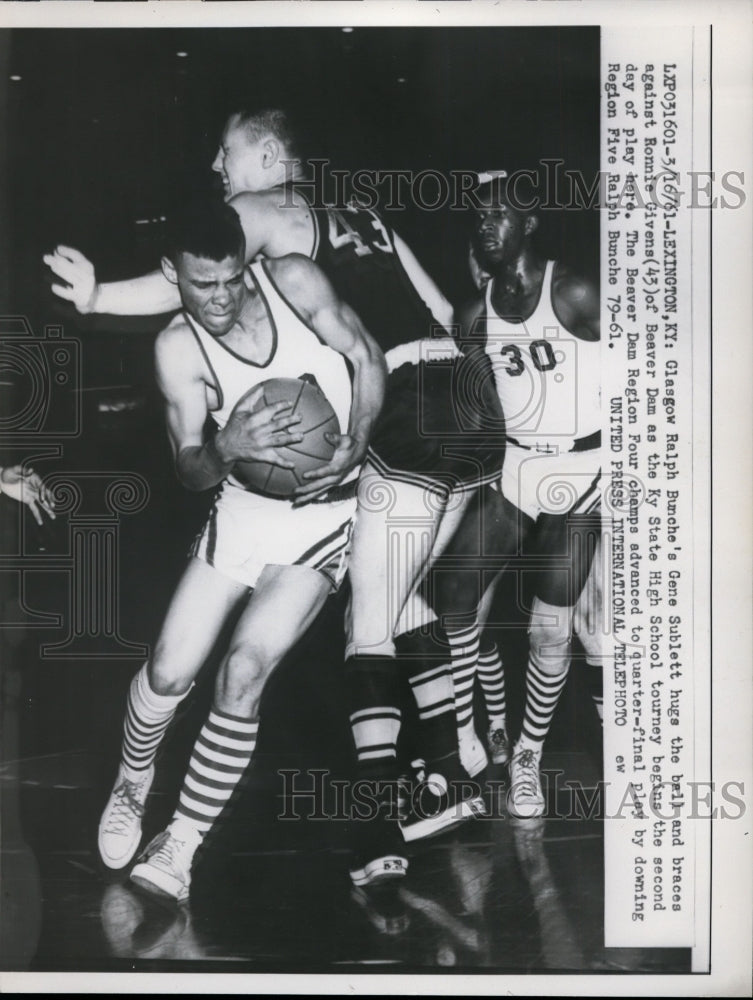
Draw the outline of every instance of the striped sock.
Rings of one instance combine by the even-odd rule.
[[[351,730],[355,748],[358,774],[364,779],[389,779],[396,776],[397,756],[397,743],[401,722],[401,712],[398,706],[398,666],[394,657],[356,655],[346,658],[346,678],[348,685]]]
[[[256,742],[258,722],[228,714],[213,707],[195,743],[173,821],[181,820],[199,831],[202,835],[208,832],[230,798],[251,759]]]
[[[601,663],[593,663],[586,659],[587,682],[590,693],[601,723],[603,724],[603,672]]]
[[[473,706],[474,684],[479,661],[479,628],[477,624],[461,628],[445,627],[451,652],[451,667],[457,728],[462,729],[473,721]]]
[[[547,675],[529,658],[526,681],[526,699],[522,732],[516,750],[528,747],[535,750],[540,750],[549,730],[554,712],[568,676],[568,668],[556,675]]]
[[[452,765],[453,776],[457,765],[458,742],[452,674],[449,662],[450,656],[444,631],[437,621],[431,625],[433,634],[428,635],[418,629],[401,634],[395,641],[398,654],[407,673],[418,711],[419,725],[418,744],[430,770],[432,762]]]
[[[176,696],[159,695],[150,688],[147,665],[145,663],[132,680],[129,690],[124,728],[124,737],[122,747],[122,764],[126,777],[134,779],[150,767],[154,760],[159,746],[166,730],[175,714],[176,708],[187,692]]]
[[[491,643],[487,648],[479,650],[478,673],[484,697],[490,728],[506,728],[506,697],[504,669],[496,643],[490,639],[483,639],[484,645]]]

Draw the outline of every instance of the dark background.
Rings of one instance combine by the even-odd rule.
[[[245,102],[288,107],[301,125],[304,156],[329,158],[336,168],[465,170],[537,165],[543,158],[562,158],[566,167],[592,177],[599,166],[599,32],[597,28],[356,29],[348,34],[339,29],[155,30],[20,30],[0,33],[1,93],[5,142],[0,142],[2,210],[0,314],[25,316],[39,341],[47,324],[62,323],[66,337],[80,340],[81,369],[60,386],[50,377],[50,406],[40,430],[47,441],[69,426],[75,396],[81,411],[80,432],[64,440],[60,458],[34,461],[40,473],[135,470],[150,483],[151,501],[140,514],[121,518],[118,588],[124,635],[133,641],[153,642],[191,539],[203,520],[211,496],[188,494],[175,479],[153,374],[152,344],[166,318],[81,317],[51,294],[41,253],[64,241],[92,257],[103,280],[132,276],[159,264],[161,218],[192,191],[218,185],[210,169],[227,110]],[[431,212],[412,206],[389,215],[448,296],[457,303],[473,291],[467,272],[467,213],[442,209]],[[544,249],[593,274],[598,262],[598,214],[594,211],[544,212]],[[69,726],[76,740],[81,713],[71,708],[73,663],[40,663],[45,698],[60,706],[63,686],[66,708],[51,727],[41,725],[31,708],[31,738],[54,742]],[[65,552],[69,542],[65,517],[39,531],[27,515],[23,526],[29,552]],[[26,582],[28,602],[53,610],[66,598],[64,578],[40,572]],[[111,709],[91,720],[116,744],[122,700],[117,696]],[[17,414],[28,388],[21,378],[17,402],[5,378],[0,395],[6,414]],[[500,595],[499,621],[511,620],[504,602],[514,601],[514,580]],[[564,712],[564,744],[571,744],[577,724]],[[519,627],[513,637],[520,648],[514,658],[524,663],[525,630]],[[81,665],[87,679],[97,674],[97,667]],[[123,687],[134,666],[123,663]],[[23,458],[23,441],[12,460]]]
[[[597,28],[518,28],[386,29],[359,28],[347,34],[338,29],[24,30],[2,33],[7,75],[0,83],[5,92],[7,153],[5,266],[10,278],[8,305],[26,312],[40,299],[40,251],[65,240],[91,255],[105,280],[156,265],[157,227],[135,222],[161,218],[188,192],[217,182],[210,170],[224,118],[237,104],[286,107],[298,122],[304,157],[325,157],[338,169],[464,170],[537,165],[543,158],[561,158],[566,168],[593,177],[599,166],[599,32]],[[389,215],[451,300],[469,295],[464,256],[464,212],[409,210]],[[592,273],[598,260],[598,215],[594,212],[545,213],[547,250]]]
[[[166,318],[79,317],[51,294],[41,254],[62,242],[78,247],[95,261],[102,281],[128,277],[158,266],[162,219],[193,191],[218,187],[210,168],[226,113],[241,103],[287,107],[300,122],[305,156],[330,159],[336,169],[462,170],[537,166],[543,158],[562,159],[566,168],[593,178],[599,166],[599,29],[366,29],[277,30],[22,30],[0,33],[0,317],[25,316],[53,376],[55,350],[42,342],[46,325],[62,323],[66,337],[79,341],[81,368],[66,368],[64,384],[49,378],[49,404],[36,435],[6,436],[0,463],[60,444],[59,455],[33,459],[42,475],[135,472],[150,484],[149,502],[141,511],[120,518],[114,592],[118,634],[125,642],[153,644],[189,544],[204,519],[210,495],[187,493],[175,479],[153,374],[152,341]],[[7,613],[62,615],[60,627],[29,625],[0,635],[10,718],[2,758],[23,763],[20,802],[5,798],[23,836],[41,859],[45,906],[42,928],[18,934],[26,958],[38,969],[114,966],[86,923],[99,927],[100,881],[92,870],[88,883],[79,873],[94,855],[96,824],[115,772],[126,692],[138,658],[44,655],[43,646],[63,642],[72,620],[71,578],[51,565],[70,556],[72,518],[62,517],[38,530],[27,511],[0,496],[2,609]],[[310,863],[311,848],[331,849],[331,827],[274,823],[279,807],[279,769],[321,767],[348,774],[349,743],[342,683],[342,592],[327,608],[301,647],[280,666],[265,691],[264,718],[250,786],[228,838],[300,852],[307,879],[320,866]],[[388,218],[456,305],[473,291],[466,268],[467,215],[446,208],[431,212],[412,205]],[[601,733],[581,669],[572,672],[547,745],[571,778],[586,780],[578,756],[598,761]],[[167,820],[187,756],[211,698],[213,658],[165,748],[148,835]],[[498,594],[495,632],[508,669],[512,737],[520,725],[526,652],[525,611],[512,573]],[[545,212],[541,249],[597,277],[600,223],[596,211]],[[593,926],[600,927],[600,855],[588,839],[584,848],[589,875],[569,851],[565,868],[592,894]],[[14,429],[29,387],[0,364],[0,403]],[[219,849],[203,869],[212,894],[232,879],[215,868],[234,852]],[[516,939],[504,945],[504,967],[538,968],[541,957],[522,955]],[[317,887],[312,907],[297,916],[311,928],[328,926],[320,911],[328,895]],[[217,933],[247,933],[222,896],[217,899],[228,920],[212,919]],[[256,870],[252,865],[239,880],[239,895],[254,901]],[[79,882],[66,882],[58,872],[75,852]],[[17,575],[7,573],[3,559],[9,553],[28,560]],[[16,322],[2,321],[0,346]],[[276,910],[260,909],[262,924]],[[516,934],[521,910],[510,924]]]
[[[339,29],[155,30],[22,30],[0,33],[5,142],[0,144],[3,209],[0,313],[25,316],[39,340],[47,324],[62,323],[66,337],[80,340],[81,371],[60,386],[50,377],[50,405],[42,431],[47,441],[69,425],[74,393],[81,408],[81,432],[64,440],[60,459],[34,460],[40,473],[133,470],[144,476],[151,488],[150,502],[140,514],[121,518],[118,590],[124,637],[152,644],[191,540],[203,521],[211,495],[188,494],[175,479],[153,374],[152,344],[166,318],[80,317],[52,294],[41,254],[61,241],[79,248],[94,260],[104,281],[131,276],[158,266],[162,222],[175,204],[195,190],[217,188],[218,179],[210,170],[227,110],[245,102],[287,107],[300,124],[304,156],[328,158],[339,169],[481,169],[537,165],[542,158],[562,158],[566,167],[592,177],[599,166],[599,32],[597,28],[357,29],[348,34]],[[450,299],[457,303],[473,291],[467,271],[467,212],[409,208],[389,215]],[[598,214],[594,211],[544,212],[544,250],[594,274],[598,263]],[[52,727],[41,725],[30,701],[29,736],[53,747],[65,730],[77,741],[82,713],[74,708],[73,664],[51,660],[38,666],[45,701],[65,706]],[[62,575],[38,573],[25,584],[30,605],[54,611],[67,596]],[[27,515],[24,526],[28,551],[65,552],[69,543],[65,517],[39,531]],[[115,696],[112,708],[85,720],[105,729],[115,751],[123,700]],[[0,394],[6,413],[16,414],[28,388],[21,379],[17,403],[5,379]],[[508,621],[516,587],[511,579],[500,595],[498,621]],[[578,725],[570,713],[563,713],[564,745],[571,745]],[[506,635],[519,647],[513,658],[524,666],[524,627]],[[100,674],[97,665],[81,665],[84,685]],[[125,660],[121,684],[124,689],[134,665]],[[39,639],[55,641],[55,630],[44,630]],[[15,448],[12,461],[25,456]]]

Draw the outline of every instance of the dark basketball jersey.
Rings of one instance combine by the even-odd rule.
[[[432,327],[438,324],[416,290],[395,249],[392,231],[374,210],[357,207],[337,208],[311,207],[315,228],[315,242],[311,257],[320,266],[331,282],[339,296],[353,308],[384,352],[400,344],[431,336]],[[297,192],[306,197],[302,189]]]
[[[372,432],[368,458],[383,476],[427,488],[443,495],[454,489],[472,489],[499,476],[504,448],[503,418],[495,392],[478,392],[474,380],[475,365],[452,361],[441,363],[405,363],[389,374],[382,411]],[[346,208],[314,207],[304,188],[293,187],[310,204],[314,223],[314,243],[310,255],[328,277],[339,296],[353,308],[384,353],[402,344],[430,337],[439,324],[417,290],[396,249],[393,232],[375,211],[355,206]]]

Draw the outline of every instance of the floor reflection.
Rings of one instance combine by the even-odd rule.
[[[516,821],[497,808],[493,818],[472,820],[447,835],[413,846],[409,876],[398,883],[353,890],[347,877],[347,830],[337,821],[303,822],[285,828],[274,818],[280,805],[263,780],[258,782],[197,861],[191,905],[167,906],[129,885],[125,877],[106,878],[97,860],[93,834],[102,794],[85,759],[67,754],[56,761],[48,757],[3,770],[4,791],[14,788],[24,816],[38,819],[26,851],[6,840],[3,850],[4,883],[14,902],[13,916],[26,941],[37,945],[11,954],[6,940],[3,967],[35,970],[222,969],[231,963],[235,971],[337,971],[379,966],[417,972],[444,969],[513,972],[599,970],[687,970],[688,951],[603,949],[602,827],[597,819]]]

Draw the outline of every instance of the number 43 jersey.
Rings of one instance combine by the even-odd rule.
[[[436,322],[404,268],[395,249],[391,230],[375,211],[356,206],[339,208],[312,208],[315,224],[315,245],[311,256],[327,275],[339,296],[353,308],[384,352],[398,345],[429,336]]]
[[[555,262],[551,260],[547,262],[538,305],[529,319],[515,323],[502,319],[492,307],[492,280],[486,287],[486,353],[491,360],[495,383],[504,414],[508,438],[527,448],[543,451],[568,452],[578,439],[589,437],[600,430],[600,342],[581,339],[565,329],[555,314],[552,304],[552,278]]]

